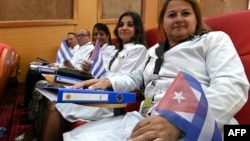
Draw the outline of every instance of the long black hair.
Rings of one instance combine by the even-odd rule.
[[[114,34],[116,37],[116,47],[118,50],[115,55],[110,62],[109,66],[109,70],[113,62],[117,56],[119,52],[123,49],[123,42],[121,38],[119,37],[118,33],[118,29],[120,26],[121,21],[124,16],[131,16],[135,30],[135,35],[131,38],[129,42],[131,42],[137,44],[141,44],[147,47],[147,45],[145,39],[145,32],[143,23],[141,17],[138,13],[131,11],[127,11],[120,15],[120,16],[118,21],[114,30]]]
[[[92,35],[92,41],[94,38],[93,39],[94,33],[93,35],[95,27],[98,31],[99,30],[106,32],[104,33],[107,34],[108,38],[109,36],[108,43],[110,46],[112,44],[111,40],[111,36],[110,31],[107,25],[103,23],[96,23],[93,28]]]

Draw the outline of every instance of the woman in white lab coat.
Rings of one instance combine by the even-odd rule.
[[[74,85],[73,88],[87,87],[91,89],[104,89],[111,88],[117,91],[130,91],[134,89],[139,89],[142,84],[145,88],[144,95],[146,100],[151,101],[147,106],[143,104],[141,108],[140,113],[136,111],[128,113],[123,116],[95,121],[79,127],[71,131],[64,134],[64,140],[68,141],[72,140],[79,141],[83,138],[87,141],[93,140],[98,141],[109,141],[114,140],[125,141],[129,140],[138,141],[149,141],[153,140],[166,141],[173,141],[181,138],[188,134],[180,130],[177,125],[173,123],[161,116],[157,115],[151,115],[154,110],[156,105],[163,96],[168,88],[175,78],[178,72],[181,71],[188,73],[197,79],[201,85],[207,99],[209,106],[222,134],[223,132],[223,126],[227,124],[238,124],[234,116],[243,106],[246,103],[249,89],[249,83],[245,74],[244,68],[232,42],[230,38],[226,33],[218,31],[216,32],[210,32],[203,23],[198,0],[166,0],[161,11],[159,18],[159,29],[162,29],[167,39],[163,45],[163,53],[156,54],[157,50],[162,47],[159,43],[148,49],[148,55],[145,59],[144,63],[137,69],[130,74],[126,74],[119,76],[109,77],[102,79],[93,79]],[[158,58],[163,58],[162,63],[157,63]],[[156,72],[155,68],[161,68]],[[205,139],[210,141],[210,138]]]

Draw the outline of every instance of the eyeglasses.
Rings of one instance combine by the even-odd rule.
[[[77,37],[81,37],[88,36],[90,35],[82,34],[78,34]]]

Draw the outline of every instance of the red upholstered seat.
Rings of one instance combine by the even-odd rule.
[[[3,96],[6,90],[7,84],[9,80],[11,72],[11,65],[12,51],[6,48],[3,48],[2,51],[0,61],[0,99]]]
[[[250,10],[246,10],[244,11],[236,12],[213,17],[206,18],[205,21],[209,26],[213,30],[217,31],[218,30],[226,32],[231,38],[234,44],[243,64],[245,69],[245,71],[249,81],[250,81],[250,39],[249,41],[250,33]],[[243,108],[236,116],[236,117],[240,124],[250,124],[250,101],[248,100],[246,105]],[[248,94],[249,96],[250,94],[250,90]]]
[[[146,35],[146,42],[149,48],[150,47],[151,47],[157,43],[164,40],[165,38],[163,34],[163,32],[162,34],[159,30],[158,32],[158,28],[151,28],[149,29],[148,29],[145,31]]]
[[[19,63],[19,54],[10,46],[6,44],[2,43],[0,43],[0,78],[0,97],[3,96],[3,95],[7,89],[7,87],[11,77],[16,77],[17,71],[18,73],[20,68]]]

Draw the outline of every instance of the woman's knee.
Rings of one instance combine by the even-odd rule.
[[[47,109],[48,112],[58,112],[56,106],[55,108],[55,103],[51,101],[48,101],[47,106],[48,106]]]

